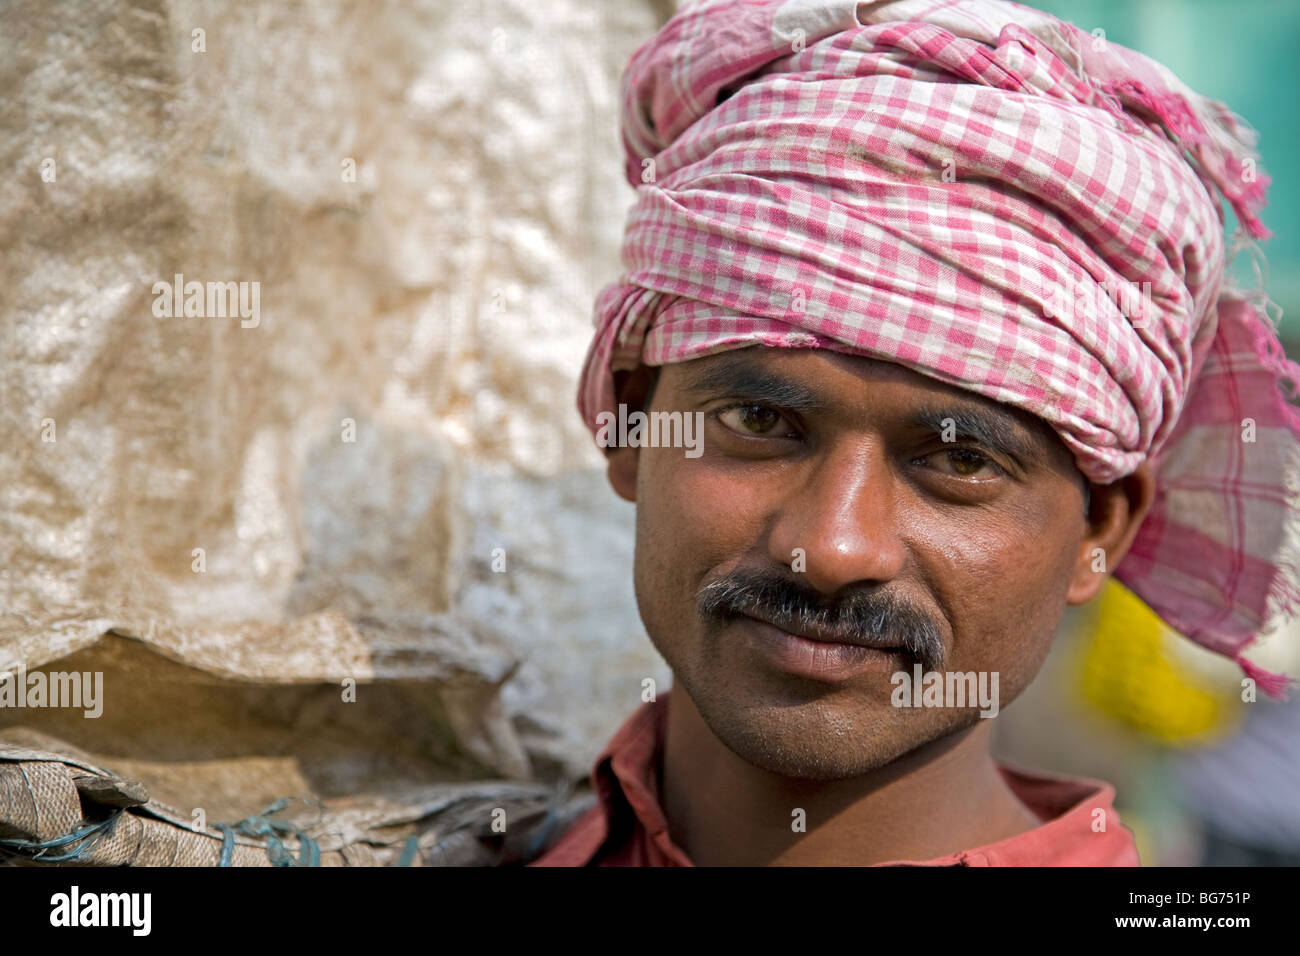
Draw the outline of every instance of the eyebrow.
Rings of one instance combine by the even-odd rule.
[[[1028,437],[1011,414],[996,409],[961,405],[950,407],[933,407],[919,410],[912,417],[913,426],[941,434],[950,421],[957,438],[975,441],[991,450],[1027,463],[1039,463],[1043,461],[1043,450],[1037,436]]]
[[[914,411],[908,423],[913,428],[941,434],[951,421],[956,438],[977,442],[991,450],[1027,463],[1041,463],[1046,459],[1040,437],[1025,429],[1012,413],[990,406],[977,406],[955,399],[946,404],[932,404]],[[816,391],[803,385],[780,377],[749,358],[719,358],[700,371],[691,371],[683,388],[687,393],[716,395],[725,394],[799,413],[814,414],[830,412],[832,408]]]
[[[705,369],[691,372],[689,380],[683,387],[686,392],[697,394],[729,394],[759,403],[770,404],[790,411],[812,414],[828,412],[831,407],[812,390],[802,385],[776,376],[761,366],[747,359],[723,359],[709,364]]]

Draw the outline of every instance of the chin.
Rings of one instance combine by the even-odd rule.
[[[942,737],[970,723],[970,719],[957,712],[903,710],[891,707],[888,701],[847,712],[824,699],[793,706],[783,705],[741,704],[729,699],[703,698],[691,695],[699,713],[716,737],[738,757],[766,771],[787,778],[814,781],[843,780],[878,770],[917,748]]]

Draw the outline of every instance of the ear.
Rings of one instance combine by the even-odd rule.
[[[658,367],[642,365],[632,371],[618,371],[613,374],[615,393],[619,402],[634,410],[647,410],[656,386],[659,372]],[[639,447],[610,448],[607,452],[607,474],[609,482],[618,495],[629,502],[635,502],[636,477],[639,458]]]
[[[1099,593],[1106,579],[1127,553],[1153,501],[1155,492],[1155,472],[1149,461],[1144,460],[1134,473],[1109,485],[1091,485],[1091,501],[1087,517],[1088,529],[1081,544],[1066,602],[1072,605],[1085,604]]]
[[[607,477],[615,492],[626,501],[636,502],[636,480],[639,448],[626,447],[611,449],[608,455],[607,468]]]

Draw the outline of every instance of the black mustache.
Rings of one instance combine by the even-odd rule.
[[[944,657],[942,632],[929,616],[887,594],[855,591],[834,599],[794,582],[778,571],[737,572],[713,581],[701,588],[697,595],[699,611],[704,620],[717,622],[741,616],[756,616],[786,631],[815,633],[850,643],[872,638],[902,647],[920,661],[927,672],[941,670]]]

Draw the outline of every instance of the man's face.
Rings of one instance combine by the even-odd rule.
[[[662,367],[648,410],[704,413],[703,453],[695,459],[672,447],[618,450],[628,485],[634,480],[638,522],[634,581],[640,612],[651,639],[714,734],[745,761],[785,776],[826,781],[862,774],[978,720],[980,707],[895,707],[893,675],[921,662],[925,670],[996,672],[1001,706],[1013,700],[1038,672],[1067,603],[1078,600],[1081,561],[1088,544],[1082,480],[1067,449],[1045,422],[891,363],[823,351],[753,347]],[[847,646],[824,638],[869,634],[876,647]],[[790,638],[790,629],[822,640]]]

